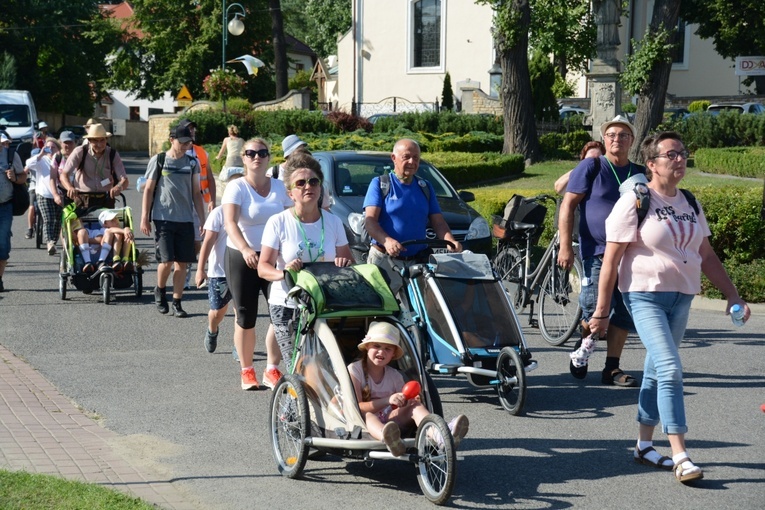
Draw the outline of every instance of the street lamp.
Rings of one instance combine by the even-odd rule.
[[[230,4],[227,8],[226,4],[226,0],[222,0],[222,71],[225,72],[226,55],[226,47],[229,31],[233,36],[238,36],[242,34],[245,28],[244,24],[239,18],[245,18],[245,9],[241,4],[237,3]],[[233,7],[240,11],[234,13],[234,18],[227,22],[229,14],[229,12]],[[226,112],[226,104],[225,91],[222,96],[223,100],[223,111]]]

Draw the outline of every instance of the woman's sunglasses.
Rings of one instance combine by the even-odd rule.
[[[256,155],[261,158],[265,158],[270,156],[270,153],[268,149],[263,149],[255,150],[249,149],[244,151],[245,156],[249,157],[249,158],[253,159]]]
[[[292,185],[292,189],[297,188],[302,189],[308,185],[312,187],[317,187],[321,185],[321,181],[318,177],[314,177],[309,179],[297,179]]]

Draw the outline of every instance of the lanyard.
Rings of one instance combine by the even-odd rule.
[[[293,214],[295,218],[302,237],[307,250],[308,250],[309,262],[315,262],[322,256],[324,252],[323,248],[325,236],[324,223],[323,213],[320,210],[321,224],[321,238],[316,257],[314,257],[311,248],[311,244],[306,234],[301,221],[298,217],[294,208],[293,209]]]
[[[608,158],[605,158],[609,165],[620,187],[622,183],[622,182],[619,178],[616,172],[614,167]],[[630,162],[629,167],[629,173],[628,171],[627,179],[629,179],[631,175],[632,167],[632,162]]]
[[[100,161],[100,168],[99,165],[99,159],[93,153],[92,156],[94,158],[95,164],[95,169],[98,174],[102,179],[104,178],[103,171],[105,165],[106,159],[106,150],[103,151],[102,157]]]

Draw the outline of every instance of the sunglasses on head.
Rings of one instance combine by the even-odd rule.
[[[309,179],[297,179],[292,185],[292,189],[297,188],[302,189],[307,185],[313,187],[317,187],[321,185],[321,181],[318,177],[314,177]]]
[[[246,156],[252,159],[253,158],[257,155],[257,156],[261,158],[265,158],[270,156],[270,153],[268,149],[263,149],[255,150],[249,149],[244,151],[245,156]]]

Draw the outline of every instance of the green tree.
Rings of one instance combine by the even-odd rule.
[[[117,39],[111,31],[111,37],[101,37],[91,34],[89,30],[93,24],[98,24],[102,18],[97,2],[90,0],[9,0],[3,3],[0,19],[0,48],[14,57],[19,70],[14,87],[32,92],[38,110],[87,115],[92,115],[94,98],[101,93],[99,82],[108,75],[103,56],[114,50]]]
[[[502,80],[499,92],[503,110],[504,141],[503,154],[517,153],[522,154],[524,158],[533,162],[539,160],[541,155],[534,115],[531,84],[529,75],[528,52],[529,30],[531,22],[531,11],[530,0],[476,0],[480,3],[489,4],[494,11],[493,29],[496,50],[502,72]]]
[[[451,77],[448,71],[445,75],[443,82],[442,97],[442,101],[441,105],[444,110],[450,111],[454,109],[454,96],[451,81]]]
[[[0,89],[15,89],[17,76],[16,62],[14,57],[6,52],[3,52],[0,58]]]
[[[134,10],[131,29],[123,36],[120,47],[110,58],[110,77],[107,81],[108,87],[134,91],[138,97],[157,100],[167,91],[176,92],[185,84],[195,98],[203,95],[202,83],[212,70],[222,65],[222,2],[218,0],[134,0],[131,4]],[[267,16],[269,5],[268,0],[251,0],[241,2],[246,11],[244,34],[237,36],[229,35],[226,50],[226,60],[251,53],[268,64],[255,76],[249,76],[242,64],[226,64],[247,80],[247,97],[252,102],[274,99],[274,84],[269,64],[274,62],[273,46],[271,42],[271,16]],[[231,10],[229,20],[235,11]]]
[[[556,71],[548,56],[540,50],[536,50],[533,54],[532,59],[529,64],[529,72],[532,90],[532,98],[536,120],[554,120],[559,118],[559,110],[553,89],[556,83]]]
[[[286,31],[304,42],[323,58],[337,53],[337,38],[351,28],[352,0],[282,0],[282,7],[284,14]]]
[[[532,12],[530,38],[530,45],[546,54],[553,55],[553,61],[558,72],[562,78],[566,78],[568,71],[586,72],[590,60],[595,54],[596,28],[590,6],[589,0],[531,0]]]
[[[662,122],[664,106],[672,64],[671,53],[673,46],[671,39],[672,32],[677,25],[681,0],[655,0],[651,21],[641,41],[632,42],[639,49],[628,59],[622,82],[631,94],[638,94],[636,119],[635,124],[637,136],[630,151],[630,160],[641,162],[640,147],[643,139]]]
[[[717,52],[724,57],[733,58],[740,56],[765,54],[765,3],[760,0],[738,0],[734,2],[729,0],[686,0],[682,2],[681,17],[688,22],[698,24],[696,34],[705,39],[712,39]],[[754,81],[757,94],[765,94],[765,76],[758,76],[743,82],[749,86]]]

